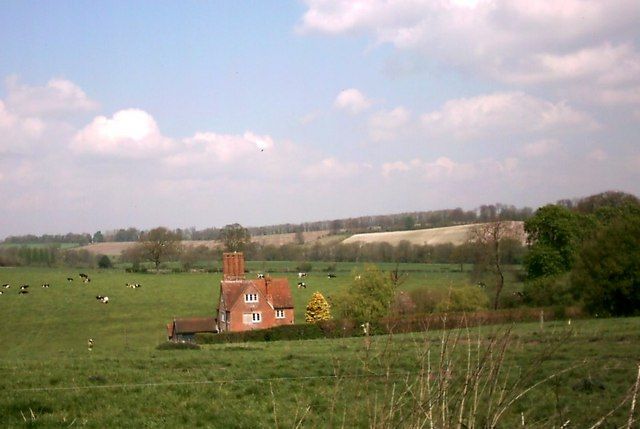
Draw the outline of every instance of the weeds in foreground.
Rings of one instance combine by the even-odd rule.
[[[555,412],[542,417],[526,410],[515,410],[521,401],[545,384],[560,383],[563,376],[589,364],[586,359],[547,374],[542,366],[554,355],[555,350],[573,333],[555,334],[555,341],[544,345],[527,367],[521,369],[509,363],[507,357],[513,340],[510,329],[489,337],[473,333],[467,328],[455,330],[443,330],[438,342],[430,341],[426,335],[420,343],[414,342],[416,352],[414,371],[399,372],[395,365],[397,348],[392,347],[393,336],[389,335],[376,353],[372,347],[368,337],[364,337],[361,358],[362,369],[364,373],[361,399],[368,428],[411,428],[482,429],[508,427],[534,428],[539,427],[569,428],[574,427],[560,407],[559,389],[555,390]],[[640,387],[640,362],[636,379],[615,407],[595,420],[590,429],[602,427],[613,414],[629,406],[625,425],[618,427],[630,429],[637,426],[636,410],[638,391]],[[346,405],[342,416],[336,403],[341,394],[342,378],[338,373],[329,410],[328,422],[330,426],[350,427]],[[296,414],[296,428],[301,425],[309,407]]]

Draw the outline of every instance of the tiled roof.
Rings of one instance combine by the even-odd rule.
[[[211,317],[205,318],[182,318],[174,320],[175,332],[177,334],[184,334],[202,332],[213,332],[217,331],[216,323],[216,319]]]
[[[247,288],[252,287],[256,289],[274,308],[293,308],[293,300],[290,287],[286,278],[267,278],[265,279],[243,280],[226,280],[221,282],[221,293],[227,309],[231,309],[237,301],[245,292]]]

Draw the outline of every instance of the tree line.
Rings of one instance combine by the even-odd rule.
[[[376,231],[391,231],[432,228],[490,221],[498,217],[507,220],[525,220],[532,215],[533,211],[530,207],[518,208],[512,205],[498,203],[483,205],[473,210],[465,210],[458,208],[441,210],[408,212],[393,214],[307,222],[297,224],[289,223],[246,228],[252,236],[317,231],[329,231],[334,234],[341,233],[358,233]],[[131,242],[138,241],[146,231],[131,227],[107,231],[96,231],[93,235],[86,233],[78,234],[70,233],[62,235],[35,235],[9,236],[3,242],[12,244],[59,243],[76,243],[80,245],[103,242]],[[185,240],[203,241],[220,240],[226,228],[210,227],[199,230],[194,227],[172,229],[171,231]],[[569,203],[574,200],[562,200]]]

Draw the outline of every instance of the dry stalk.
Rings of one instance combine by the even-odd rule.
[[[631,429],[634,421],[634,415],[637,395],[640,382],[640,364],[638,364],[638,371],[636,381],[634,387],[633,393],[630,410],[627,426],[627,429]]]

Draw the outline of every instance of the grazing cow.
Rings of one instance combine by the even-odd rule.
[[[49,288],[50,286],[50,284],[48,283],[44,283],[46,284],[42,284],[42,288]]]
[[[25,289],[21,289],[19,292],[19,294],[23,294],[22,295],[30,293],[29,292],[29,291]]]
[[[94,340],[90,338],[89,340],[88,338],[88,351],[92,351],[94,344]]]
[[[4,292],[5,291],[0,291],[0,295],[2,295]]]
[[[84,277],[83,279],[83,283],[88,283],[92,280],[88,277]]]
[[[336,278],[336,274],[332,273],[330,273],[326,276],[330,279],[333,278]]]
[[[71,277],[67,277],[67,281],[70,282],[72,282],[74,279]]]
[[[264,279],[265,277],[263,273],[258,273],[257,276],[258,279]]]
[[[3,284],[2,287],[6,289],[10,288],[10,284]]]
[[[100,301],[99,302],[107,304],[109,301],[109,297],[107,296],[102,296],[98,295],[97,297],[96,295],[96,300]]]
[[[128,288],[132,288],[133,289],[141,287],[141,284],[137,283],[126,283],[126,287]]]
[[[477,286],[483,289],[487,288],[486,287],[486,284],[483,282],[479,282],[478,281]]]
[[[298,282],[297,285],[298,289],[303,288],[307,289],[306,288],[306,283],[304,282]]]
[[[79,277],[84,278],[82,279],[89,277],[84,273],[79,273]]]
[[[20,290],[23,291],[29,288],[29,285],[28,284],[24,284],[20,286]]]
[[[298,274],[298,278],[303,278],[307,276],[307,273],[303,272],[299,272]]]

